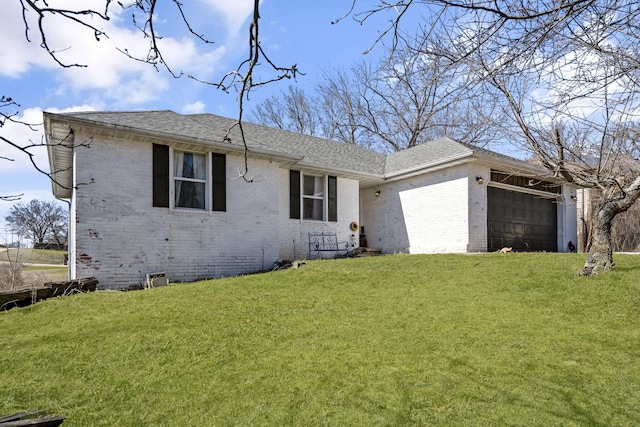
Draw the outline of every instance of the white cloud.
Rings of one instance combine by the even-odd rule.
[[[181,112],[184,114],[197,114],[205,112],[206,105],[203,102],[199,101],[195,101],[197,102],[187,104],[182,107]]]
[[[0,128],[2,137],[21,147],[40,144],[44,142],[42,139],[43,134],[42,127],[42,111],[38,108],[31,108],[23,111],[21,115],[13,117],[15,121],[7,121],[4,126]],[[7,143],[0,141],[0,157],[6,158],[11,160],[0,159],[0,180],[5,181],[11,181],[11,174],[24,170],[32,166],[28,155]],[[35,147],[29,150],[34,156],[34,161],[40,166],[48,170],[46,150],[44,147]],[[32,126],[28,126],[22,123],[30,124]]]
[[[112,7],[109,22],[94,18],[90,22],[107,33],[109,37],[102,37],[97,42],[92,31],[57,15],[49,16],[45,19],[47,39],[50,48],[56,50],[58,59],[65,64],[81,64],[87,67],[62,68],[39,46],[40,42],[35,20],[30,20],[32,44],[24,39],[24,26],[18,2],[10,1],[0,17],[0,25],[4,29],[0,34],[0,64],[0,76],[19,78],[34,69],[51,70],[50,74],[58,85],[54,92],[60,95],[76,95],[89,91],[99,90],[103,100],[120,108],[126,108],[159,99],[170,87],[173,79],[168,72],[159,72],[151,65],[131,59],[117,49],[126,50],[134,57],[145,58],[149,50],[149,40],[137,29],[132,27],[119,6]],[[176,38],[167,36],[158,41],[165,61],[175,73],[191,74],[201,79],[212,78],[212,73],[221,70],[223,57],[228,51],[224,44],[208,45],[201,43],[191,36]],[[230,9],[225,7],[220,9],[225,20],[230,19],[230,25],[234,26],[238,17],[234,14],[227,16],[228,10],[237,10],[236,5]],[[93,4],[105,3],[93,0]],[[90,6],[83,3],[82,7]]]
[[[239,32],[242,26],[253,13],[253,0],[236,0],[232,1],[226,0],[202,0],[200,1],[212,7],[217,12],[223,15],[223,23],[228,30],[230,36],[233,37]]]
[[[627,99],[626,89],[622,79],[603,85],[606,81],[605,76],[612,71],[603,66],[603,61],[596,53],[586,50],[580,51],[570,51],[559,57],[553,62],[549,62],[543,71],[546,78],[534,86],[528,88],[533,112],[537,117],[540,123],[547,125],[561,121],[601,124],[605,122],[606,117],[623,121],[636,119],[638,103]],[[557,108],[548,108],[554,104]]]
[[[25,37],[25,32],[24,23],[20,11],[19,2],[13,1],[3,3],[3,10],[0,16],[0,26],[3,30],[0,33],[0,64],[0,76],[3,76],[15,78],[26,72],[33,66],[44,66],[51,61],[40,46],[40,40],[32,30],[29,34],[31,41],[30,43]]]
[[[172,78],[167,72],[160,72],[148,64],[130,59],[116,48],[125,49],[133,56],[139,58],[145,58],[149,48],[148,39],[144,39],[138,31],[113,26],[108,29],[109,39],[97,43],[89,38],[82,38],[77,41],[74,49],[83,53],[81,60],[88,68],[75,68],[59,70],[58,80],[62,82],[59,90],[74,92],[82,90],[102,90],[102,96],[120,106],[138,105],[158,99],[170,88]],[[206,79],[219,65],[226,50],[223,46],[208,50],[200,50],[192,38],[175,39],[165,38],[158,42],[165,61],[175,73],[193,74]],[[69,61],[74,59],[72,52],[64,52],[61,57],[69,57]],[[71,37],[67,33],[60,38]]]

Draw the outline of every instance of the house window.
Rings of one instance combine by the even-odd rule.
[[[169,146],[158,144],[153,144],[153,206],[167,208],[172,207],[219,211],[226,212],[226,155],[212,152],[211,155],[178,151],[178,150],[171,151]],[[173,188],[173,202],[170,207],[171,194],[169,188]],[[170,166],[170,158],[174,161]]]
[[[202,154],[174,151],[174,174],[175,196],[175,207],[184,208],[205,209],[205,200],[207,176],[206,156]]]
[[[308,175],[304,174],[299,171],[290,170],[290,218],[295,219],[315,220],[320,221],[328,220],[333,222],[337,221],[337,177],[333,176],[326,176]]]
[[[324,205],[325,183],[324,177],[320,176],[303,175],[303,219],[318,220],[324,220]]]

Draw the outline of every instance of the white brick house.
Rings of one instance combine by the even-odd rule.
[[[387,253],[483,252],[504,244],[522,250],[563,250],[570,240],[576,241],[575,189],[555,183],[541,170],[517,160],[443,138],[390,156],[355,146],[245,123],[247,152],[235,128],[227,139],[225,135],[235,121],[210,114],[181,115],[168,111],[142,112],[97,112],[58,114],[44,113],[45,127],[55,197],[70,200],[69,257],[69,278],[96,276],[102,288],[121,288],[143,282],[146,274],[164,270],[172,281],[184,281],[240,274],[269,268],[278,259],[303,259],[308,253],[309,231],[337,232],[338,240],[357,246],[362,241]],[[349,228],[352,221],[364,226],[362,237]],[[239,175],[248,166],[247,181]]]

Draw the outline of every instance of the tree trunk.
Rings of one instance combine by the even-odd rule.
[[[580,273],[581,276],[593,276],[611,270],[616,266],[613,260],[613,253],[611,237],[611,231],[612,221],[616,213],[611,208],[610,203],[601,203],[598,207],[593,218],[592,223],[591,237],[592,239],[587,259]]]
[[[636,201],[640,196],[640,175],[634,179],[632,183],[614,196],[605,199],[601,201],[594,213],[592,221],[592,243],[585,264],[580,272],[580,276],[592,276],[612,270],[615,266],[613,259],[613,254],[611,234],[612,222],[616,215],[629,209]]]

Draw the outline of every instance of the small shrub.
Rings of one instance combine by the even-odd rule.
[[[23,268],[25,260],[24,254],[20,248],[13,249],[7,248],[4,251],[4,258],[6,261],[2,264],[0,264],[0,288],[7,290],[15,290],[24,287],[25,283],[23,275]]]
[[[11,266],[0,268],[0,290],[15,290],[24,287],[24,282],[22,274],[22,268],[14,268],[11,264]]]

